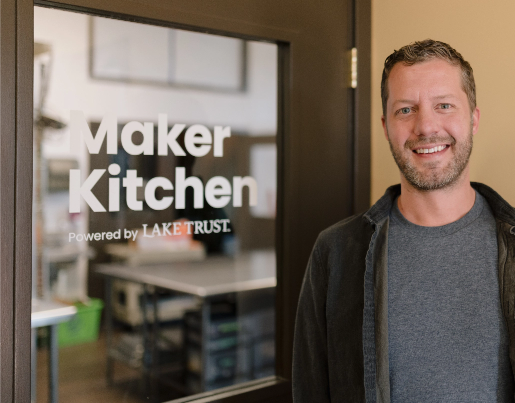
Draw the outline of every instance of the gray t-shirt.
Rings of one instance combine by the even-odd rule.
[[[495,221],[491,210],[485,199],[477,192],[474,206],[464,217],[453,223],[438,227],[424,227],[413,224],[404,218],[395,202],[391,212],[388,243],[388,318],[391,403],[402,402],[513,402],[513,380],[509,357],[507,328],[501,312],[497,266],[498,258]]]

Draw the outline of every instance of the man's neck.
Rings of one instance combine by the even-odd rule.
[[[451,186],[446,188],[432,191],[421,191],[414,188],[403,178],[401,178],[401,194],[398,200],[398,206],[400,211],[407,220],[415,224],[422,226],[434,227],[448,224],[457,221],[468,213],[473,206],[475,201],[475,190],[471,187],[468,172],[463,174],[461,178]]]

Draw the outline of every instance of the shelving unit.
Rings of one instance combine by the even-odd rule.
[[[274,374],[275,366],[274,312],[272,306],[255,312],[238,315],[236,306],[233,313],[220,314],[214,313],[218,302],[212,302],[210,307],[211,313],[207,326],[202,322],[202,315],[201,311],[188,312],[185,317],[185,335],[184,342],[186,353],[186,382],[190,393],[200,393]],[[259,316],[269,318],[271,323],[268,329],[256,329],[252,322],[258,320]],[[261,347],[267,345],[266,349]]]
[[[206,391],[275,374],[275,254],[267,251],[247,254],[236,258],[227,257],[209,258],[201,262],[184,262],[175,264],[147,266],[127,266],[116,264],[99,265],[95,270],[106,277],[106,331],[108,347],[107,374],[109,384],[114,384],[114,362],[123,363],[141,371],[141,379],[150,396],[155,396],[157,384],[165,383],[186,395]],[[196,304],[188,309],[183,305],[183,316],[167,322],[160,313],[160,307],[170,303],[170,294],[176,295],[177,302],[189,295]],[[115,313],[122,301],[127,304],[137,302],[141,313],[135,316]],[[115,319],[124,323],[130,336],[123,335],[115,341],[112,323]],[[132,297],[121,297],[120,289],[131,290]],[[174,346],[173,352],[166,357],[166,347]],[[258,269],[251,264],[260,256]],[[175,338],[165,336],[174,328]],[[121,287],[120,282],[127,282],[126,287]]]

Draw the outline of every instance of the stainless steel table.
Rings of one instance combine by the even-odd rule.
[[[201,261],[174,262],[166,264],[142,266],[130,266],[122,264],[106,264],[97,266],[96,272],[111,278],[116,278],[159,287],[201,297],[205,297],[235,292],[268,288],[276,286],[276,269],[275,252],[271,250],[263,250],[243,253],[234,257],[224,256],[209,257]]]
[[[177,262],[166,264],[143,266],[131,266],[117,263],[100,265],[96,266],[96,272],[107,277],[106,286],[106,335],[108,350],[112,344],[112,323],[111,288],[113,279],[120,279],[142,284],[144,289],[142,308],[144,321],[142,331],[144,340],[149,341],[149,334],[146,309],[149,296],[148,287],[158,287],[200,297],[202,301],[202,328],[207,328],[209,324],[210,312],[209,298],[214,296],[261,289],[272,288],[276,286],[276,258],[274,250],[262,250],[243,253],[234,257],[224,256],[209,257],[203,261]],[[113,360],[108,353],[107,366],[107,375],[109,384],[113,382]],[[156,293],[153,293],[153,321],[154,335],[157,330],[157,306]],[[156,349],[152,342],[150,347],[146,342],[144,347],[148,354],[150,362],[155,362]],[[207,332],[203,332],[203,344],[207,346]],[[207,366],[206,358],[202,357],[202,366],[204,370]]]
[[[76,307],[59,303],[53,301],[33,299],[32,302],[31,325],[32,330],[31,355],[31,398],[32,402],[36,402],[36,386],[37,364],[37,348],[36,343],[37,339],[36,328],[48,326],[50,330],[49,341],[49,402],[53,403],[57,403],[58,397],[58,324],[69,320],[75,315],[77,311]]]

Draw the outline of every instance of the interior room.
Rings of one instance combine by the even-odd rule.
[[[57,10],[34,7],[34,117],[33,295],[35,307],[49,300],[76,310],[56,326],[59,367],[58,395],[62,401],[165,401],[274,375],[275,349],[275,230],[277,174],[277,46],[273,44],[134,23]],[[49,362],[54,341],[47,325],[33,330],[33,397],[46,402],[53,370]]]

